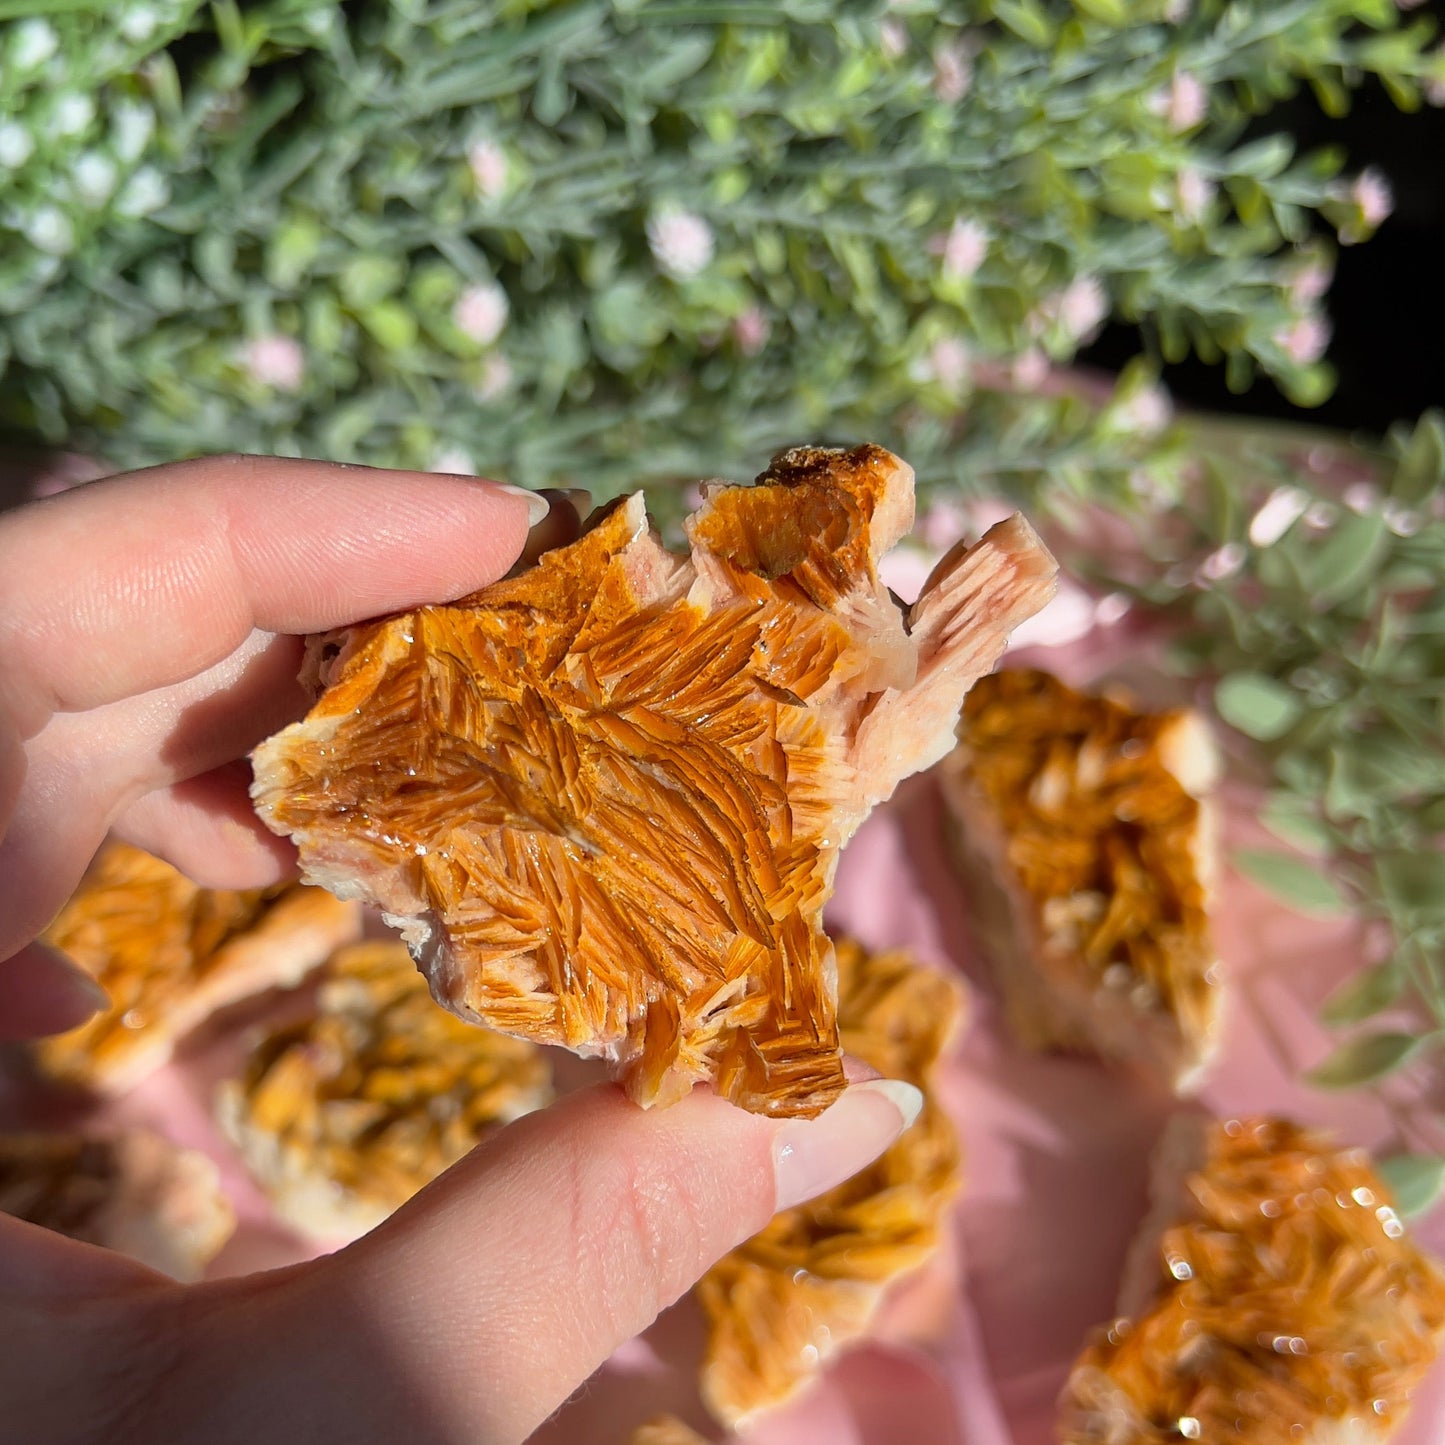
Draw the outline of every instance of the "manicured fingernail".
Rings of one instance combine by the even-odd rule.
[[[61,950],[37,940],[30,948],[46,965],[50,974],[50,985],[58,1001],[68,1006],[66,1012],[74,1011],[77,1026],[97,1013],[111,1009],[111,999],[94,977]]]
[[[110,995],[70,955],[45,945],[55,961],[56,969],[65,979],[65,987],[72,991],[78,1004],[83,1002],[88,1009],[87,1018],[92,1013],[102,1013],[110,1007]]]
[[[921,1092],[912,1085],[898,1080],[878,1079],[850,1085],[831,1107],[815,1119],[790,1121],[779,1129],[773,1145],[777,1211],[790,1208],[831,1189],[871,1163],[916,1120],[924,1102]]]
[[[500,492],[520,497],[526,501],[528,508],[529,526],[535,526],[546,518],[551,508],[551,499],[544,493],[508,484],[493,483],[495,489]]]
[[[593,509],[593,500],[590,492],[584,489],[567,488],[565,489],[545,489],[543,494],[547,496],[554,509],[560,504],[565,504],[581,523],[586,521]]]

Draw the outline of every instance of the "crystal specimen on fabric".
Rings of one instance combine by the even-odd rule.
[[[49,1078],[118,1094],[169,1059],[178,1041],[216,1011],[273,987],[294,985],[339,945],[360,935],[360,909],[320,890],[292,884],[268,890],[223,891],[200,888],[167,863],[125,843],[111,842],[103,848],[77,891],[43,937],[94,976],[111,999],[111,1006],[79,1028],[35,1045],[33,1058]]]
[[[1121,1300],[1129,1312],[1098,1331],[1072,1371],[1060,1403],[1059,1438],[1063,1445],[1171,1445],[1182,1440],[1238,1440],[1263,1445],[1382,1441],[1401,1423],[1411,1391],[1436,1357],[1445,1327],[1445,1274],[1412,1242],[1367,1154],[1357,1149],[1338,1151],[1325,1136],[1277,1119],[1214,1121],[1176,1120],[1156,1164],[1154,1218],[1141,1239],[1136,1302]]]
[[[223,1085],[218,1107],[223,1126],[286,1221],[308,1236],[332,1241],[356,1236],[373,1227],[473,1147],[489,1130],[551,1101],[551,1072],[544,1053],[533,1044],[464,1023],[436,1004],[403,944],[373,941],[342,948],[326,965],[314,1015],[275,1031],[254,1049],[242,1079]]]
[[[965,702],[957,749],[942,767],[943,788],[957,823],[964,876],[974,907],[973,920],[997,977],[1014,1033],[1032,1048],[1083,1048],[1115,1059],[1140,1061],[1182,1090],[1194,1086],[1217,1045],[1222,992],[1208,915],[1212,852],[1208,791],[1215,777],[1214,748],[1201,720],[1190,711],[1146,712],[1120,696],[1088,696],[1042,670],[1009,669],[980,680]]]
[[[230,1237],[235,1225],[234,1213],[221,1191],[218,1167],[207,1157],[144,1131],[134,1130],[113,1136],[91,1137],[67,1133],[0,1134],[0,1212],[129,1256],[179,1280],[195,1280]]]
[[[840,1033],[845,1051],[892,1077],[912,1082],[925,1089],[925,1105],[918,1119],[877,1162],[820,1198],[778,1214],[763,1231],[719,1261],[694,1291],[709,1324],[701,1386],[708,1408],[722,1422],[733,1426],[790,1398],[814,1377],[830,1355],[865,1333],[889,1283],[921,1266],[938,1245],[943,1217],[961,1182],[958,1145],[951,1123],[928,1089],[932,1069],[959,1021],[963,996],[957,982],[899,952],[870,954],[848,939],[837,943]]]
[[[754,487],[711,485],[687,527],[690,555],[670,554],[649,529],[640,494],[604,511],[578,540],[545,554],[537,564],[456,604],[426,607],[324,639],[315,652],[325,691],[309,715],[256,750],[254,799],[267,825],[297,841],[306,879],[379,904],[406,937],[439,999],[463,1017],[521,1036],[611,1060],[634,1100],[666,1104],[705,1079],[743,1108],[783,1115],[815,1115],[842,1090],[831,951],[820,921],[840,850],[876,801],[948,751],[964,692],[998,658],[1010,629],[1048,600],[1056,566],[1024,521],[1015,517],[943,558],[914,606],[901,607],[878,580],[877,559],[912,525],[912,471],[877,446],[846,451],[804,448],[784,454]]]

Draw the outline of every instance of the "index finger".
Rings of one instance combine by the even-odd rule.
[[[191,677],[230,654],[254,630],[310,633],[422,603],[453,600],[503,575],[522,551],[533,512],[546,508],[542,498],[478,479],[255,457],[220,457],[170,465],[101,481],[0,516],[0,703],[8,703],[24,734],[33,733],[50,713],[95,707]]]

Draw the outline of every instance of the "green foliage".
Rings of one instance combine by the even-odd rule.
[[[1321,1011],[1322,1020],[1334,1026],[1358,1023],[1377,1015],[1398,1001],[1406,986],[1406,976],[1396,960],[1390,959],[1381,963],[1361,969],[1330,997]]]
[[[1282,737],[1298,720],[1303,707],[1294,689],[1266,675],[1241,671],[1221,679],[1215,690],[1215,706],[1223,720],[1255,740],[1269,741]]]
[[[1397,1209],[1407,1218],[1417,1217],[1427,1212],[1438,1199],[1445,1185],[1445,1159],[1435,1155],[1399,1154],[1379,1161],[1379,1172],[1394,1197]]]
[[[1266,769],[1268,789],[1259,819],[1294,851],[1246,850],[1232,860],[1247,876],[1301,912],[1331,914],[1346,908],[1368,924],[1375,956],[1323,1006],[1324,1021],[1346,1029],[1390,1011],[1397,1028],[1350,1037],[1313,1077],[1331,1088],[1364,1083],[1438,1054],[1445,1039],[1445,640],[1445,417],[1433,413],[1374,447],[1296,428],[1200,419],[1160,440],[1160,463],[1144,469],[1164,479],[1168,516],[1153,508],[1133,519],[1134,544],[1097,554],[1096,575],[1109,586],[1128,588],[1174,618],[1174,661],[1186,671],[1210,679],[1220,717],[1250,740],[1250,762]],[[1088,547],[1088,526],[1074,525],[1071,546]]]
[[[1259,367],[1306,401],[1329,389],[1317,303],[1329,259],[1311,240],[1320,217],[1345,240],[1364,239],[1388,202],[1378,183],[1341,180],[1335,156],[1298,156],[1281,136],[1240,145],[1244,121],[1303,82],[1340,107],[1363,77],[1379,76],[1403,105],[1445,83],[1428,27],[1366,0],[991,0],[987,3],[697,0],[215,0],[33,0],[0,39],[0,365],[0,419],[129,464],[227,447],[425,466],[443,455],[531,484],[581,480],[605,496],[631,482],[750,472],[781,442],[823,436],[887,441],[916,461],[925,485],[955,485],[962,475],[948,418],[976,391],[975,454],[990,416],[1022,426],[1061,462],[1068,490],[1097,441],[1106,473],[1121,441],[1049,406],[1030,417],[1007,395],[1009,378],[1067,358],[1109,313],[1142,324],[1162,355],[1224,359],[1239,386]]]
[[[1412,1034],[1397,1032],[1364,1033],[1342,1044],[1325,1060],[1305,1076],[1316,1087],[1328,1089],[1349,1088],[1379,1080],[1401,1069],[1420,1054],[1424,1040]]]
[[[1234,864],[1238,870],[1282,901],[1302,913],[1331,916],[1347,911],[1344,899],[1328,875],[1318,866],[1286,854],[1264,850],[1242,850],[1234,855]]]

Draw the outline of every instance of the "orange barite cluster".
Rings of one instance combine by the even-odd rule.
[[[133,1130],[104,1138],[68,1133],[28,1133],[0,1135],[0,1212],[85,1242],[113,1249],[178,1279],[195,1280],[232,1235],[236,1216],[221,1189],[219,1170],[210,1159],[144,1131]]]
[[[840,1033],[845,1051],[890,1076],[924,1087],[926,1104],[919,1118],[880,1159],[844,1184],[808,1204],[778,1214],[763,1231],[719,1262],[695,1288],[709,1327],[701,1381],[705,1401],[717,1419],[731,1426],[788,1399],[815,1377],[828,1357],[863,1335],[889,1283],[921,1266],[938,1246],[944,1213],[961,1184],[958,1144],[950,1121],[928,1092],[932,1071],[962,1012],[962,992],[957,982],[899,952],[871,954],[845,939],[837,944]]]
[[[489,1130],[551,1102],[551,1072],[544,1053],[532,1044],[464,1023],[436,1005],[403,944],[379,940],[345,947],[328,961],[313,1016],[275,1031],[254,1050],[241,1080],[224,1084],[218,1105],[223,1126],[286,1221],[310,1236],[333,1240],[356,1236],[373,1227],[475,1146]]]
[[[219,1009],[274,987],[295,984],[335,948],[360,933],[360,911],[321,890],[293,885],[240,892],[202,889],[164,861],[126,844],[112,841],[101,851],[80,887],[43,937],[98,979],[112,1004],[80,1028],[36,1045],[35,1058],[42,1072],[55,1080],[117,1093],[168,1060],[178,1040]]]
[[[1308,1445],[1312,1441],[1374,1441],[1399,1425],[1409,1394],[1436,1356],[1445,1322],[1445,1276],[1412,1242],[1363,1150],[1334,1151],[1325,1137],[1272,1118],[1209,1124],[1203,1137],[1203,1166],[1187,1175],[1175,1221],[1158,1242],[1153,1297],[1133,1319],[1121,1319],[1102,1329],[1073,1370],[1061,1403],[1059,1437],[1063,1445],[1171,1445],[1182,1440],[1240,1440],[1255,1445]]]
[[[1221,994],[1208,914],[1209,838],[1207,804],[1201,797],[1213,782],[1213,749],[1199,719],[1188,711],[1145,713],[1124,699],[1083,694],[1043,671],[1017,669],[982,678],[966,699],[956,752],[943,769],[944,787],[959,823],[975,921],[999,981],[1012,1029],[1029,1047],[1085,1048],[1111,1057],[1142,1060],[1183,1088],[1194,1082],[1216,1043]]]
[[[610,1060],[636,1102],[668,1103],[702,1080],[745,1108],[782,1115],[819,1113],[843,1088],[829,944],[820,924],[839,852],[873,804],[946,752],[966,688],[997,659],[1009,631],[1051,595],[1055,563],[1018,517],[944,559],[915,605],[904,610],[877,579],[877,559],[912,525],[912,472],[876,446],[848,452],[804,448],[786,454],[752,487],[711,486],[688,526],[690,556],[670,554],[649,529],[640,494],[609,509],[576,541],[544,555],[536,565],[457,604],[424,608],[330,638],[317,652],[327,689],[307,718],[257,749],[255,800],[268,825],[296,840],[307,880],[378,903],[407,938],[438,999],[472,1022]]]

